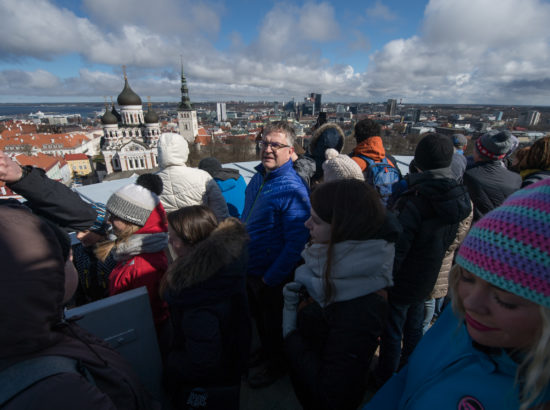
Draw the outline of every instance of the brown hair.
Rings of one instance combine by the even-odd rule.
[[[167,215],[168,223],[177,235],[179,239],[189,246],[193,246],[209,237],[218,225],[216,217],[212,210],[206,206],[202,205],[183,207]],[[159,293],[162,297],[166,290],[177,281],[177,275],[181,275],[177,263],[183,259],[177,258],[169,267],[161,281],[159,289]]]
[[[195,205],[182,208],[168,214],[167,218],[169,224],[179,238],[187,245],[192,246],[208,237],[213,230],[217,227],[218,223],[215,215],[207,206],[201,205]]]
[[[525,169],[538,169],[545,170],[550,168],[550,137],[545,137],[539,139],[532,145],[523,161],[519,164],[522,170]]]
[[[348,240],[367,240],[372,238],[378,231],[384,222],[386,211],[382,204],[379,196],[375,189],[365,182],[354,179],[346,179],[323,183],[317,186],[311,194],[311,205],[316,214],[324,221],[332,226],[327,252],[327,261],[324,276],[324,284],[325,298],[327,302],[331,300],[333,295],[333,285],[331,279],[331,269],[334,244]]]

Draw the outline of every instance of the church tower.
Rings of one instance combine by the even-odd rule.
[[[179,105],[177,114],[178,122],[179,134],[183,136],[189,144],[193,144],[198,133],[198,124],[196,111],[192,108],[189,96],[189,92],[183,69],[183,62],[181,62],[181,100]]]

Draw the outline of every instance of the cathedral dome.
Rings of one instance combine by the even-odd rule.
[[[128,83],[127,77],[125,80],[125,85],[123,91],[118,95],[117,101],[120,106],[135,106],[142,105],[142,101],[140,97],[132,90]]]
[[[154,123],[158,123],[159,119],[159,117],[157,113],[151,110],[151,108],[150,106],[147,112],[144,117],[145,123],[150,124]]]
[[[117,124],[118,122],[117,118],[106,108],[106,110],[104,114],[101,118],[102,124],[107,125]]]

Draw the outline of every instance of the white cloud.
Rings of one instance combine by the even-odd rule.
[[[354,25],[341,26],[336,17],[336,9],[327,1],[301,4],[276,3],[260,22],[257,39],[246,42],[238,27],[229,35],[229,51],[218,51],[214,45],[221,30],[225,6],[214,1],[168,0],[84,0],[83,7],[89,16],[82,17],[47,0],[0,0],[0,60],[20,62],[29,57],[45,60],[68,54],[79,54],[87,63],[113,65],[118,72],[120,65],[125,64],[132,69],[131,85],[143,97],[179,99],[179,57],[182,53],[192,99],[248,98],[283,99],[316,91],[333,100],[379,100],[403,97],[405,102],[477,102],[546,104],[550,89],[550,27],[550,5],[545,0],[501,0],[496,6],[493,0],[431,0],[426,7],[420,33],[408,38],[395,39],[371,54],[367,72],[357,72],[349,64],[333,65],[322,55],[330,47],[365,52],[370,49],[369,39]],[[122,88],[121,76],[94,69],[82,69],[76,77],[62,78],[44,70],[27,71],[16,65],[18,69],[0,71],[0,95],[90,97],[117,94]],[[397,18],[380,0],[367,10],[368,16],[387,21]]]
[[[547,68],[550,64],[550,29],[547,22],[550,18],[550,4],[537,0],[503,0],[496,5],[492,0],[432,0],[426,7],[422,33],[408,39],[398,39],[390,42],[381,50],[371,56],[371,65],[368,72],[368,87],[380,95],[402,97],[409,101],[513,103],[547,103],[549,75]],[[529,93],[521,91],[516,85],[525,81],[538,83],[542,88],[532,88]]]
[[[377,0],[373,6],[366,9],[366,15],[374,19],[377,19],[385,21],[392,21],[397,19],[397,15],[395,14],[386,6],[379,0]]]

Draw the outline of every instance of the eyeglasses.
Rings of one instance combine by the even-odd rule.
[[[280,149],[285,148],[289,148],[290,146],[291,145],[287,145],[276,142],[270,142],[262,140],[258,142],[260,143],[259,144],[262,149],[267,149],[268,146],[272,146],[271,147],[273,151],[277,151]]]

